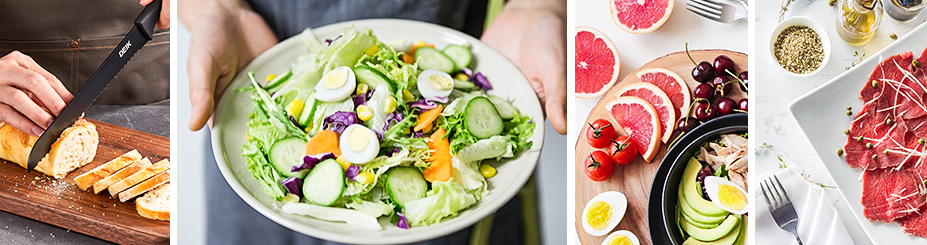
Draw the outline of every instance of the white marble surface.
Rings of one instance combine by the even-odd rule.
[[[756,146],[765,143],[773,146],[774,154],[764,149],[757,151],[755,163],[752,167],[754,176],[780,171],[776,155],[781,155],[786,164],[795,167],[813,181],[832,186],[833,181],[820,160],[814,153],[809,143],[787,111],[788,103],[843,72],[858,58],[853,56],[854,52],[867,54],[867,59],[893,41],[889,36],[895,33],[899,38],[926,20],[927,14],[922,13],[913,20],[906,22],[895,21],[886,15],[874,37],[869,43],[859,46],[852,46],[843,41],[835,31],[835,8],[828,5],[827,0],[795,0],[784,17],[803,16],[814,19],[823,26],[831,40],[832,56],[821,72],[809,78],[796,78],[778,67],[768,48],[771,32],[778,23],[781,1],[758,1],[755,13],[755,32],[756,52],[751,54],[756,71],[749,75],[753,78],[761,78],[751,83],[756,92],[752,111],[756,119],[752,133]],[[837,210],[853,241],[857,244],[871,244],[847,206],[846,202],[855,200],[844,200],[836,188],[825,188],[825,192],[831,203]],[[766,204],[756,204],[756,212],[761,212]]]
[[[621,67],[619,74],[619,81],[628,75],[634,70],[655,59],[674,52],[684,51],[686,42],[688,42],[689,49],[724,49],[747,53],[749,49],[748,34],[748,23],[747,18],[727,25],[703,18],[690,12],[685,9],[685,0],[676,0],[674,4],[673,11],[667,22],[656,31],[646,34],[629,34],[618,27],[611,18],[608,1],[576,1],[575,6],[576,13],[575,20],[576,26],[590,26],[600,31],[609,37],[619,52]],[[567,145],[573,147],[582,128],[585,119],[599,99],[574,99],[570,109],[574,111],[574,115],[569,123],[570,129],[567,137],[569,141]],[[570,241],[579,244],[574,223],[573,213],[569,211],[569,231]],[[574,169],[569,167],[568,182],[573,183]],[[574,204],[571,200],[567,205],[569,210],[574,210]],[[678,74],[689,78],[692,74]],[[635,234],[639,236],[649,236],[649,234]],[[647,205],[645,204],[628,204],[632,205]],[[569,200],[575,199],[572,195]]]

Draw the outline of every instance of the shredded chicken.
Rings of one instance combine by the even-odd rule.
[[[712,142],[708,145],[710,149],[704,147],[700,148],[700,153],[697,160],[707,163],[714,171],[718,171],[723,164],[732,182],[739,185],[744,189],[748,189],[746,181],[746,174],[748,170],[748,160],[747,139],[737,134],[727,134],[721,136],[721,140],[717,143]]]

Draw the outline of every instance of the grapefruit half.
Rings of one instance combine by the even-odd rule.
[[[620,68],[620,62],[618,52],[609,38],[597,30],[591,27],[581,26],[576,27],[575,46],[575,97],[585,99],[598,97],[605,93],[617,80]]]
[[[683,115],[683,110],[687,110],[689,108],[691,101],[690,91],[686,82],[676,73],[663,68],[650,68],[638,72],[636,75],[641,82],[653,84],[660,88],[670,99],[675,109],[676,119],[685,117],[687,115]],[[669,127],[667,131],[672,131],[675,129]],[[675,126],[675,122],[670,125]]]
[[[664,24],[671,14],[675,0],[610,0],[611,16],[616,24],[621,28],[630,33],[635,34],[642,34],[654,31]]]
[[[606,106],[611,115],[630,137],[645,161],[650,162],[656,155],[659,150],[660,138],[662,134],[662,130],[659,118],[655,108],[646,101],[640,98],[629,96],[625,96],[616,98]]]
[[[674,130],[665,130],[668,129],[673,129],[676,121],[675,110],[671,101],[663,91],[655,85],[648,83],[636,82],[638,83],[631,83],[620,88],[617,97],[626,96],[631,96],[640,98],[648,102],[655,108],[663,130],[661,140],[664,144],[669,140]]]

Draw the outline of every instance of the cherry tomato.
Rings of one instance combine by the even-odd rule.
[[[637,156],[638,152],[635,146],[632,142],[628,136],[618,136],[615,140],[611,141],[611,145],[609,148],[609,153],[610,157],[614,164],[623,165],[631,162]]]
[[[606,152],[598,150],[592,153],[586,158],[585,163],[585,173],[591,180],[599,182],[608,179],[613,173],[614,165]]]
[[[614,137],[616,133],[612,124],[608,120],[602,119],[598,119],[588,124],[589,126],[586,131],[586,138],[589,145],[595,148],[604,148],[609,146],[610,142]]]

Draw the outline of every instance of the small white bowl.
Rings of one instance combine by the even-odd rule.
[[[776,28],[773,31],[769,43],[769,49],[770,55],[780,69],[788,73],[797,77],[809,77],[815,75],[826,66],[831,55],[831,43],[826,31],[820,24],[812,19],[806,17],[802,17],[792,17],[785,20],[778,24]],[[819,67],[810,73],[802,74],[792,72],[779,65],[779,61],[775,57],[775,42],[782,31],[791,26],[806,26],[810,28],[818,35],[821,40],[824,53],[824,57]]]

